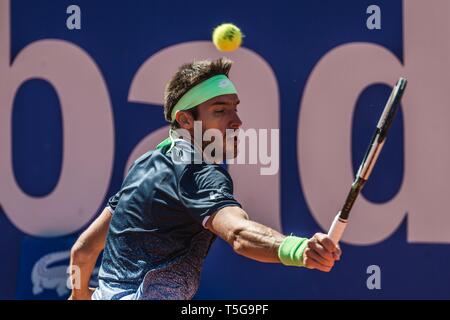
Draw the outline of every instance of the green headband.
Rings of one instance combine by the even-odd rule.
[[[237,92],[233,84],[226,75],[221,74],[212,77],[191,88],[189,91],[184,94],[173,108],[171,114],[171,121],[174,122],[178,111],[182,111],[191,109],[212,98],[223,95],[230,94],[236,94]],[[160,143],[156,148],[160,149],[172,143],[171,134],[170,136]]]
[[[171,113],[171,119],[174,123],[176,114],[179,111],[188,110],[195,107],[204,102],[208,100],[221,95],[230,94],[236,94],[237,92],[232,82],[224,75],[216,75],[204,81],[190,89],[188,92],[183,95],[174,107]]]

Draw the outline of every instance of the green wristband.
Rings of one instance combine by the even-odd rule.
[[[278,256],[283,265],[290,266],[296,266],[300,267],[304,266],[303,261],[303,253],[308,244],[307,238],[303,238],[292,236],[287,236],[283,241],[280,246],[278,250]]]

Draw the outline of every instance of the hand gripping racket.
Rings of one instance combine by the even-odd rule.
[[[337,244],[340,240],[346,227],[350,212],[355,201],[369,177],[376,162],[380,152],[384,144],[388,131],[399,108],[401,99],[407,84],[407,80],[404,78],[400,78],[392,91],[377,125],[376,130],[373,136],[368,149],[360,166],[353,183],[342,208],[336,216],[332,224],[328,233],[328,236]]]

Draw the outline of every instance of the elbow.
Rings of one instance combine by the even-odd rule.
[[[228,237],[228,242],[232,247],[235,253],[240,255],[244,255],[247,250],[248,244],[248,225],[249,217],[243,210],[241,215],[242,220],[238,223],[236,223],[234,227],[229,230]]]
[[[84,242],[79,239],[78,239],[72,247],[71,250],[70,254],[73,261],[83,262],[85,261],[89,261],[93,257],[97,257],[101,251],[98,250],[94,247],[90,246]]]
[[[88,253],[85,246],[77,240],[73,246],[72,247],[70,253],[71,259],[74,261],[81,261],[86,260],[86,257]]]
[[[232,247],[235,253],[236,253],[243,256],[246,251],[246,242],[243,234],[245,230],[244,228],[235,228],[235,229],[231,231],[229,237],[229,241],[228,241]]]

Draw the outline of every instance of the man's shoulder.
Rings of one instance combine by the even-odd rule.
[[[145,153],[135,160],[132,165],[129,169],[125,178],[123,185],[127,185],[134,182],[141,180],[148,180],[148,178],[155,179],[158,177],[169,175],[173,175],[173,166],[169,158],[158,149],[154,150],[151,150]]]

